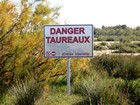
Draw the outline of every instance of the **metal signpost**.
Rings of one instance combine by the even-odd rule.
[[[68,58],[67,61],[67,94],[70,95],[70,58],[82,58],[93,57],[93,25],[91,24],[80,24],[78,25],[44,25],[44,57],[49,58]]]
[[[70,95],[70,76],[71,78],[70,71],[70,58],[68,58],[67,61],[67,94]]]

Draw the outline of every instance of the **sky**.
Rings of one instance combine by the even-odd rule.
[[[108,26],[123,25],[124,24],[130,27],[135,27],[140,26],[140,0],[47,0],[50,2],[51,6],[60,6],[62,7],[60,11],[60,16],[58,20],[60,24],[94,24],[92,25],[99,28],[102,27],[104,24],[104,26]],[[16,1],[20,1],[18,0],[13,0]],[[28,1],[32,1],[34,0],[30,0]]]
[[[55,6],[57,5],[62,7],[60,11],[60,15],[59,20],[60,24],[92,24],[96,27],[102,27],[102,25],[107,26],[123,25],[124,24],[130,27],[133,27],[140,26],[140,0],[49,0],[50,4]]]

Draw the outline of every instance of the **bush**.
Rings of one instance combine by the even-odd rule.
[[[109,45],[105,42],[101,42],[100,45],[104,46],[108,46]]]
[[[102,69],[106,71],[108,71],[106,72],[110,75],[108,76],[113,76],[113,72],[116,67],[118,63],[119,62],[120,62],[118,58],[118,56],[104,55],[96,57],[92,60],[91,61],[91,67],[93,64],[93,68],[94,67],[98,70],[102,70]]]
[[[123,43],[130,43],[131,39],[123,36],[120,38],[120,42]]]
[[[86,97],[82,102],[75,104],[76,105],[112,105],[117,104],[124,105],[128,105],[129,100],[128,100],[126,96],[124,95],[116,88],[118,84],[118,83],[117,79],[116,81],[107,79],[94,80],[90,79],[91,80],[83,81],[82,81],[76,84],[74,90],[74,92],[82,95]]]
[[[135,46],[136,44],[139,48],[140,47],[140,43],[135,43]]]
[[[100,35],[97,39],[97,41],[106,41],[107,37],[108,36]]]
[[[130,101],[129,100],[129,104],[135,103],[135,105],[139,105],[140,101],[140,69],[140,56],[132,56],[116,55],[109,56],[107,55],[103,55],[101,56],[95,57],[93,61],[92,59],[91,62],[92,67],[94,67],[99,71],[103,70],[107,72],[111,78],[114,77],[116,78],[114,78],[117,82],[118,78],[120,78],[125,82],[121,82],[122,84],[123,85],[118,84],[120,83],[119,80],[116,86],[118,91],[119,88],[119,92],[120,92],[126,96]],[[116,82],[112,83],[115,84],[116,84]]]
[[[35,80],[31,80],[33,81],[25,81],[27,82],[19,81],[17,82],[16,86],[12,86],[12,87],[9,91],[12,97],[13,97],[12,99],[12,103],[15,105],[34,105],[35,100],[41,95],[41,90],[42,92],[41,86],[38,82],[37,84]]]
[[[7,86],[0,81],[0,104],[4,101],[5,95],[8,89],[8,86]]]
[[[114,49],[119,50],[114,52],[118,53],[139,53],[140,51],[139,45],[138,44],[130,43],[121,43],[119,44],[110,46],[110,49]]]
[[[114,77],[118,77],[116,78],[120,77],[123,78],[123,79],[128,81],[133,80],[140,78],[140,66],[139,61],[135,60],[137,59],[132,57],[128,58],[124,57],[124,60],[123,58],[119,64],[118,62],[118,64],[114,71]]]
[[[94,45],[94,50],[100,51],[101,50],[106,50],[107,48],[103,45]]]
[[[135,103],[135,105],[139,105],[140,101],[140,79],[137,80],[133,81],[131,81],[129,82],[128,87],[129,97],[131,101]]]
[[[115,37],[109,37],[105,40],[108,41],[115,41]]]
[[[116,43],[115,43],[111,45],[110,44],[109,49],[114,50],[118,50],[120,48],[120,44]]]
[[[131,81],[129,80],[134,80],[140,78],[140,56],[132,56],[116,55],[109,55],[111,56],[105,55],[101,55],[103,56],[96,57],[90,62],[92,67],[94,67],[98,70],[105,70],[109,75],[109,76],[117,78],[121,78],[120,77],[126,80]]]

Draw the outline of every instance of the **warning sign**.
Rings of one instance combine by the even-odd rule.
[[[44,56],[47,57],[57,58],[59,57],[63,58],[70,57],[68,58],[77,57],[93,57],[93,25],[45,25],[44,28]]]

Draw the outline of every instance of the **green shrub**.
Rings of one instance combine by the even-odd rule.
[[[99,79],[94,80],[90,79],[86,81],[86,80],[76,84],[74,89],[74,93],[82,94],[80,95],[87,97],[81,102],[74,105],[117,105],[115,104],[120,105],[118,104],[123,105],[128,105],[129,100],[128,100],[126,96],[121,93],[117,88],[119,87],[117,79],[116,81],[107,79],[103,78],[105,79],[103,79],[97,80]]]
[[[101,42],[100,45],[105,46],[109,45],[105,42]]]
[[[4,99],[5,96],[8,89],[8,86],[7,86],[0,81],[0,104],[3,103]]]
[[[106,50],[108,48],[104,48],[106,47],[102,45],[94,45],[94,50],[100,51],[101,50]]]
[[[139,48],[140,47],[140,43],[135,43],[135,46],[136,44]]]
[[[11,95],[12,99],[11,102],[12,100],[11,104],[13,103],[15,105],[34,105],[35,100],[41,95],[41,90],[42,92],[41,86],[38,82],[37,84],[35,80],[31,80],[33,81],[25,81],[27,82],[19,81],[17,82],[16,86],[12,86],[12,87],[9,91]]]
[[[115,41],[115,37],[107,37],[106,41]]]
[[[120,38],[120,42],[123,43],[130,43],[131,39],[123,36],[121,37]]]
[[[129,82],[128,87],[129,97],[131,101],[135,103],[135,105],[139,105],[140,101],[140,77],[138,80],[132,81]]]
[[[137,59],[132,57],[128,58],[124,57],[124,59],[122,59],[120,63],[119,62],[115,70],[114,71],[114,77],[119,77],[123,78],[123,79],[128,81],[133,80],[140,78],[140,67],[139,63],[140,65],[139,61],[135,60]]]
[[[119,43],[114,43],[108,47],[110,48],[108,49],[114,50],[118,50],[120,46]]]
[[[114,49],[119,50],[114,52],[116,53],[139,53],[140,51],[139,45],[138,44],[130,43],[121,43],[116,45],[112,45],[111,44],[110,49]]]
[[[108,76],[113,76],[113,71],[116,67],[118,63],[119,61],[120,63],[118,56],[113,55],[115,56],[107,55],[104,55],[96,57],[92,60],[91,60],[90,64],[91,62],[91,67],[93,64],[93,68],[94,67],[98,70],[102,70],[102,69],[106,71],[108,71],[106,72],[110,75]]]
[[[132,80],[140,78],[140,56],[132,56],[116,55],[104,55],[96,57],[92,60],[91,59],[91,63],[90,61],[92,67],[96,68],[98,70],[105,70],[109,75],[109,76],[117,78],[121,78],[120,77],[124,79],[129,81]]]
[[[134,53],[136,51],[130,47],[126,45],[121,43],[119,48],[118,53]]]
[[[97,41],[106,41],[107,37],[107,36],[100,35],[99,37],[98,35]]]
[[[118,81],[118,83],[114,82],[115,85],[118,91],[119,88],[119,92],[120,92],[125,95],[129,100],[130,98],[129,104],[135,103],[135,105],[139,105],[140,101],[140,69],[140,56],[132,56],[116,55],[109,56],[107,55],[103,55],[101,56],[95,57],[91,62],[92,67],[95,67],[98,71],[102,70],[106,71],[109,75],[111,77],[115,77],[114,80]],[[118,78],[122,78],[123,82],[119,82],[118,79]],[[121,83],[123,84],[118,84]]]
[[[94,36],[94,41],[97,41],[97,37]]]

